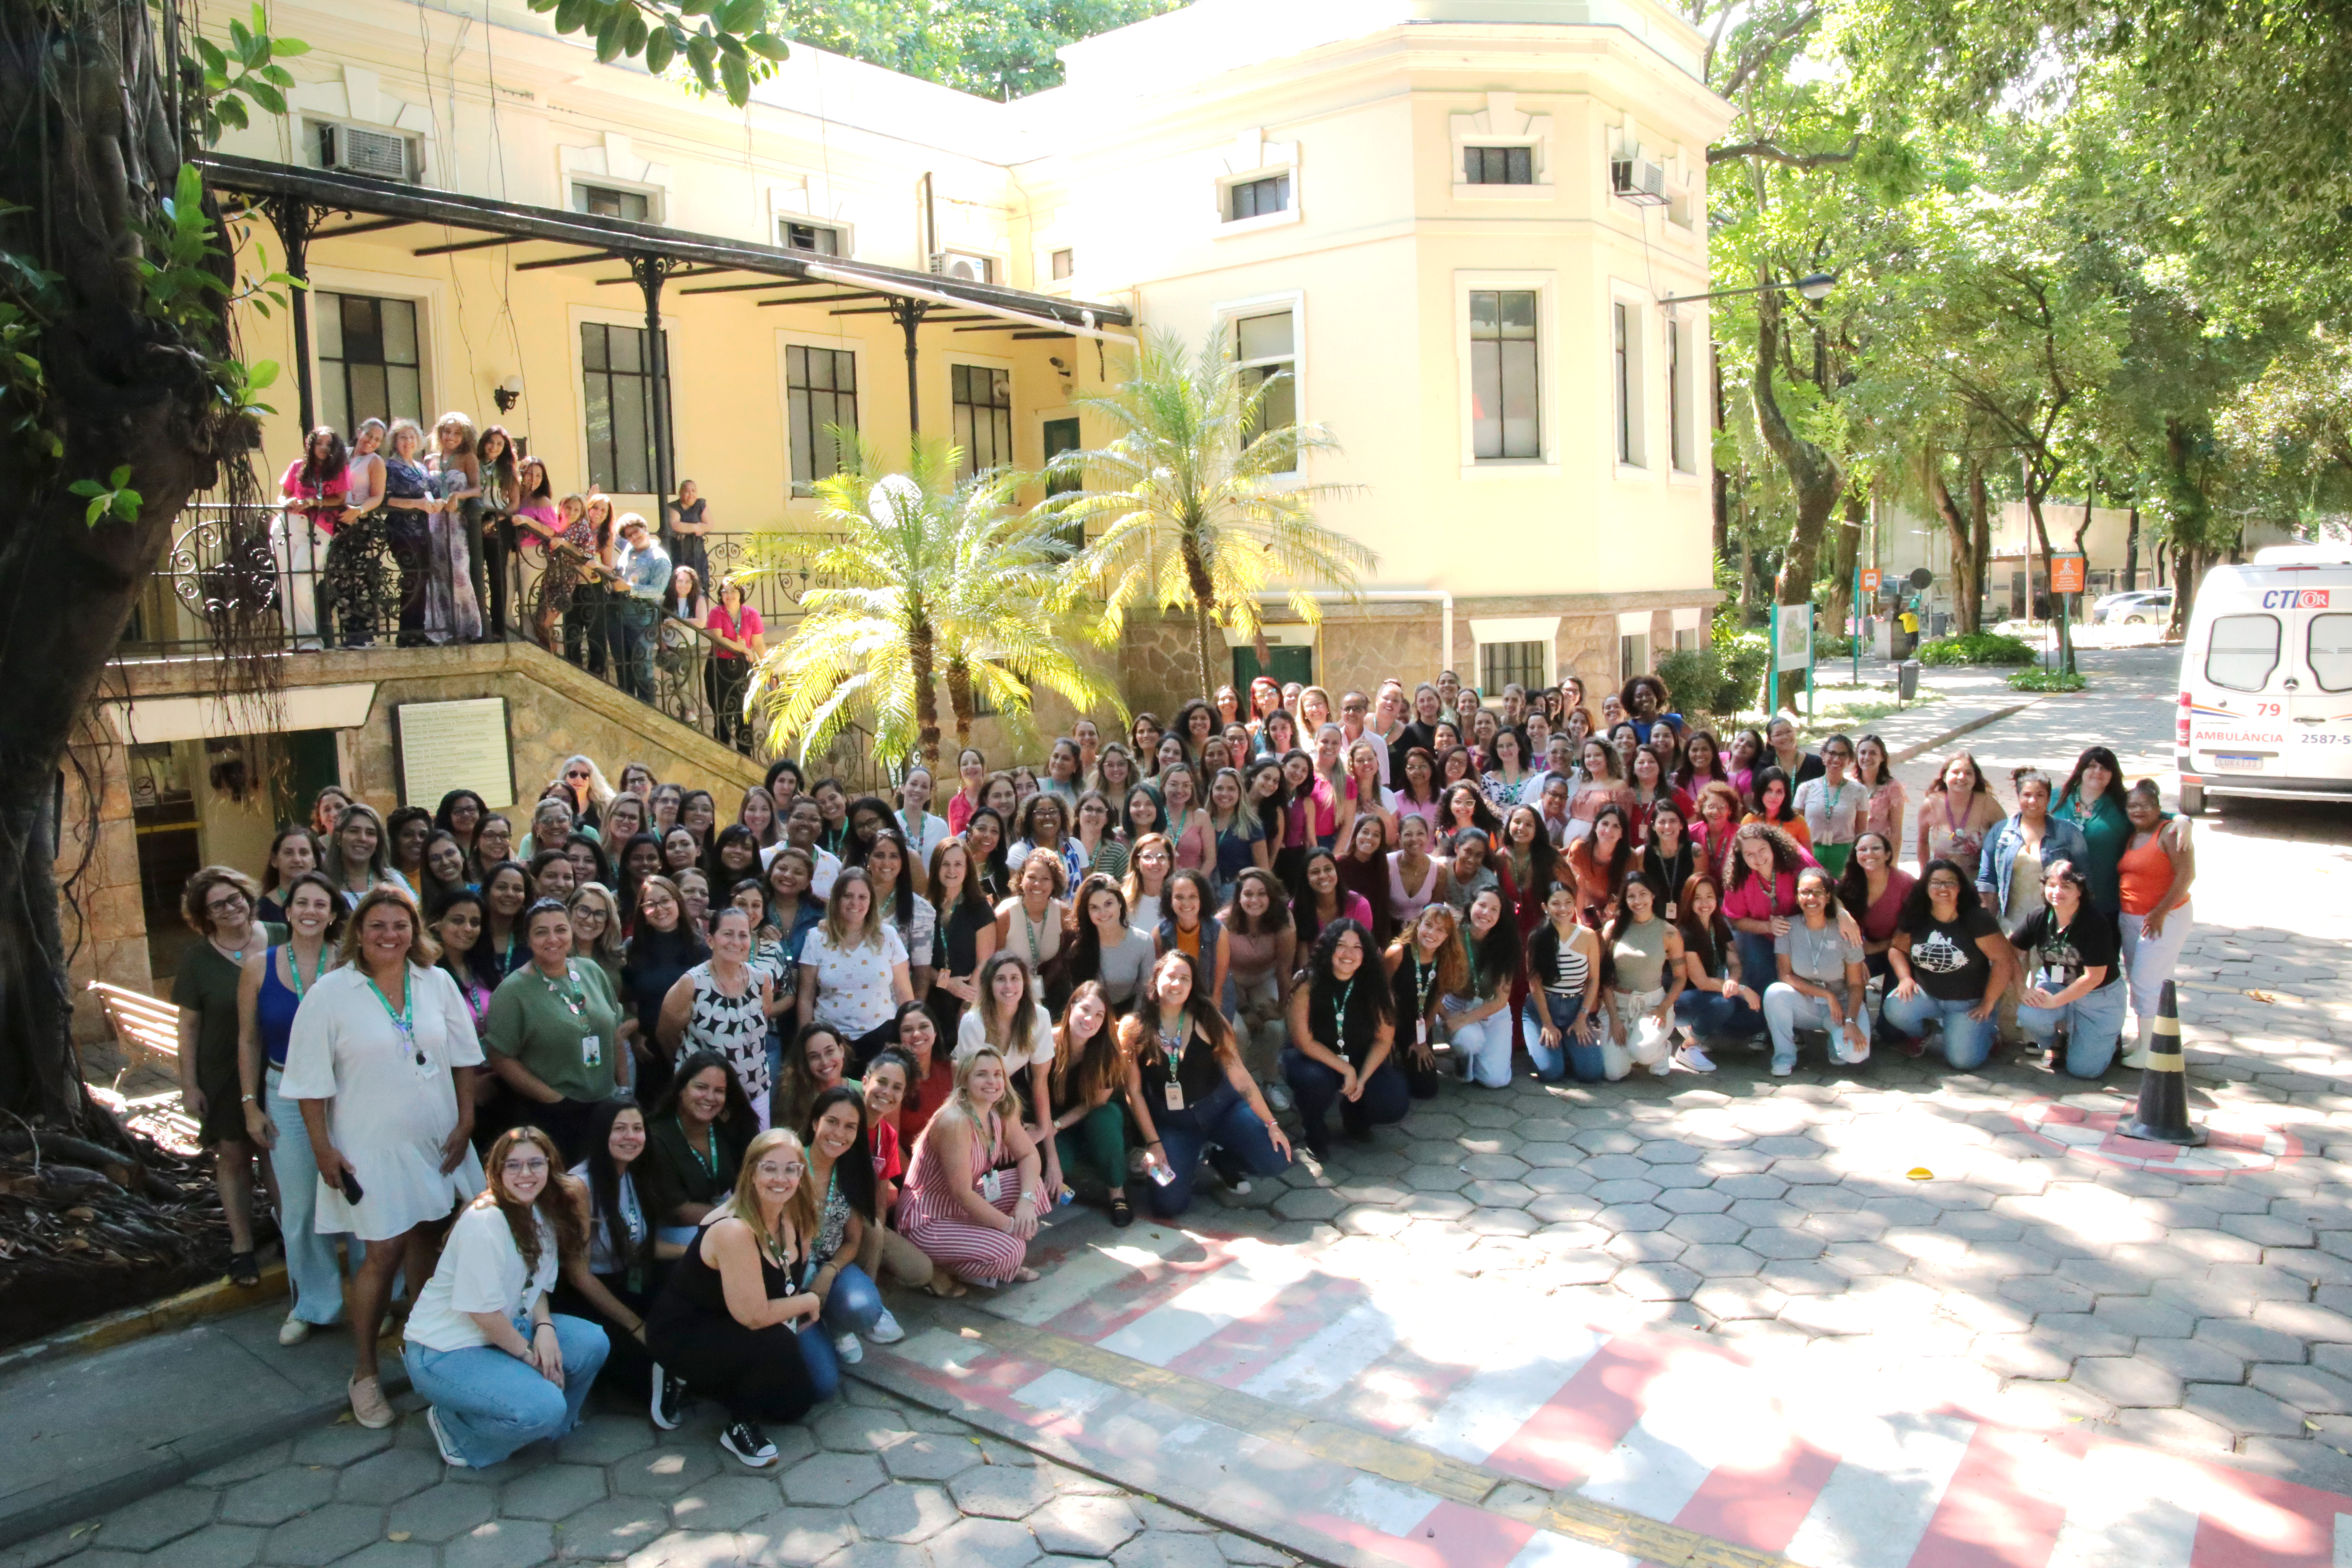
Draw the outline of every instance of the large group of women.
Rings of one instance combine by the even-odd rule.
[[[2063,784],[2021,772],[2006,810],[1969,755],[1950,758],[1913,810],[1877,737],[1832,735],[1809,752],[1787,720],[1727,738],[1685,723],[1652,675],[1589,704],[1580,682],[1487,700],[1452,680],[1341,695],[1261,682],[1108,738],[1082,718],[1035,768],[961,752],[946,788],[919,765],[885,795],[776,762],[724,821],[713,794],[573,755],[524,816],[463,792],[384,815],[333,788],[275,839],[260,879],[211,866],[190,880],[183,907],[201,942],[176,978],[187,1104],[217,1154],[240,1281],[253,1283],[256,1166],[274,1194],[295,1298],[281,1340],[349,1318],[355,1418],[385,1424],[376,1333],[404,1289],[407,1365],[450,1464],[481,1465],[575,1421],[591,1380],[629,1381],[665,1428],[696,1392],[727,1407],[726,1448],[755,1468],[775,1459],[762,1428],[827,1397],[863,1344],[898,1339],[883,1282],[949,1295],[1034,1278],[1029,1247],[1051,1211],[1082,1194],[1118,1225],[1183,1215],[1204,1178],[1242,1193],[1305,1150],[1401,1121],[1446,1077],[1505,1089],[1522,1058],[1542,1080],[1712,1071],[1725,1041],[1767,1038],[1772,1074],[1793,1069],[1801,1028],[1823,1031],[1832,1063],[1859,1064],[1877,1043],[1975,1068],[2006,1028],[2084,1078],[2108,1068],[2131,1006],[2145,1051],[2159,993],[2190,923],[2188,827],[2094,746]],[[1918,872],[1896,866],[1908,825]]]

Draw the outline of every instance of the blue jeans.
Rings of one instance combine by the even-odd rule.
[[[269,1068],[263,1096],[278,1141],[269,1153],[279,1202],[279,1224],[294,1299],[291,1316],[316,1326],[337,1322],[343,1311],[342,1279],[345,1268],[356,1277],[364,1251],[355,1237],[344,1237],[347,1249],[343,1265],[337,1264],[335,1235],[319,1233],[315,1226],[318,1171],[299,1102],[279,1093],[280,1070]]]
[[[1742,981],[1761,998],[1766,990],[1779,978],[1773,936],[1736,931],[1734,942],[1741,970]]]
[[[1452,1048],[1466,1059],[1469,1078],[1485,1088],[1507,1088],[1512,1080],[1513,1019],[1507,1005],[1475,1023],[1456,1023],[1455,1016],[1478,1005],[1473,1001],[1458,1005],[1454,997],[1441,1000],[1439,1019],[1449,1030]]]
[[[1719,992],[1704,992],[1686,986],[1676,999],[1675,1011],[1677,1022],[1689,1028],[1695,1037],[1751,1036],[1764,1029],[1762,1016],[1743,1000]]]
[[[1173,1179],[1166,1186],[1147,1183],[1150,1205],[1156,1218],[1173,1219],[1189,1210],[1201,1163],[1210,1146],[1220,1148],[1248,1175],[1271,1176],[1288,1169],[1288,1160],[1274,1147],[1266,1130],[1249,1104],[1229,1081],[1223,1080],[1199,1104],[1190,1104],[1182,1110],[1156,1110],[1153,1119]]]
[[[1881,1015],[1889,1032],[1911,1039],[1923,1038],[1929,1023],[1941,1024],[1944,1053],[1949,1065],[1957,1070],[1973,1070],[1988,1059],[1996,1037],[1993,1015],[1979,1020],[1970,1016],[1971,1009],[1980,1005],[1980,999],[1937,1000],[1924,990],[1906,999],[1889,988]]]
[[[494,1466],[533,1440],[561,1437],[574,1427],[610,1347],[604,1329],[581,1319],[556,1313],[552,1318],[561,1352],[565,1384],[560,1388],[529,1363],[492,1345],[439,1352],[410,1342],[403,1357],[415,1390],[433,1403],[452,1448],[474,1468]]]
[[[1307,1147],[1319,1152],[1328,1144],[1328,1113],[1337,1102],[1344,1127],[1352,1132],[1371,1126],[1402,1122],[1412,1102],[1409,1086],[1391,1056],[1364,1081],[1361,1094],[1352,1104],[1339,1099],[1342,1075],[1293,1046],[1286,1046],[1279,1058],[1279,1072],[1291,1088],[1303,1125],[1303,1137]]]
[[[1576,1036],[1570,1029],[1583,1005],[1580,997],[1540,990],[1531,992],[1525,1013],[1525,1040],[1538,1079],[1553,1082],[1570,1075],[1581,1083],[1595,1083],[1606,1080],[1605,1060],[1601,1042],[1606,1027],[1601,1012],[1594,1012],[1589,1040]],[[1560,1044],[1546,1047],[1540,1033],[1544,1018],[1538,1008],[1548,1014],[1551,1026],[1560,1031]]]
[[[616,596],[609,606],[617,684],[623,691],[650,703],[654,699],[653,655],[655,639],[653,632],[658,618],[657,607],[648,602],[632,597],[625,600]]]
[[[2050,1047],[2058,1030],[2066,1029],[2069,1037],[2064,1067],[2069,1075],[2082,1079],[2101,1078],[2113,1060],[2125,1016],[2126,985],[2111,977],[2108,983],[2063,1008],[2049,1009],[2019,1003],[2017,1016],[2020,1030],[2040,1046]]]
[[[829,1400],[837,1394],[841,1378],[838,1358],[832,1341],[844,1331],[866,1332],[872,1328],[885,1308],[877,1288],[859,1266],[853,1264],[842,1268],[826,1298],[819,1321],[796,1329],[799,1347],[818,1400]]]

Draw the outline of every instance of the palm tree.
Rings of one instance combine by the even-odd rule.
[[[1211,628],[1220,623],[1255,637],[1261,621],[1259,596],[1271,581],[1284,582],[1291,608],[1311,625],[1320,610],[1308,590],[1322,584],[1354,593],[1358,572],[1376,563],[1374,552],[1315,521],[1314,503],[1352,492],[1352,487],[1295,481],[1307,454],[1339,450],[1329,433],[1318,424],[1265,427],[1268,394],[1288,379],[1286,373],[1249,385],[1219,331],[1192,357],[1173,334],[1156,334],[1142,346],[1135,376],[1115,391],[1074,398],[1076,407],[1111,426],[1115,437],[1106,447],[1062,453],[1045,470],[1049,482],[1089,484],[1048,499],[1038,510],[1077,525],[1102,525],[1065,572],[1065,603],[1099,595],[1099,632],[1106,641],[1117,637],[1129,612],[1144,604],[1188,613],[1192,620],[1202,695],[1212,692]]]
[[[752,700],[770,708],[771,744],[779,751],[796,740],[804,754],[820,752],[859,710],[871,716],[876,755],[896,762],[916,753],[936,765],[940,734],[936,684],[945,676],[960,746],[969,742],[976,693],[1023,724],[1034,685],[1044,685],[1084,710],[1118,706],[1114,688],[1087,659],[1049,605],[1069,550],[1045,521],[1011,509],[1028,476],[1005,468],[955,479],[963,452],[944,439],[915,437],[907,472],[885,474],[876,448],[845,428],[834,430],[846,466],[815,486],[824,533],[766,532],[754,544],[755,572],[803,571],[818,584],[803,595],[803,616],[791,637],[763,657],[753,679]]]

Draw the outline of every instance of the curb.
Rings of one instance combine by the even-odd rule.
[[[1931,738],[1900,749],[1888,762],[1889,769],[1906,764],[1929,751],[1938,748],[2049,700],[2049,694],[1993,710],[1971,719]]]
[[[95,1319],[0,1354],[0,1378],[39,1363],[112,1348],[198,1321],[233,1314],[286,1299],[290,1291],[284,1264],[277,1263],[262,1270],[259,1287],[250,1289],[237,1287],[224,1278],[164,1299]]]

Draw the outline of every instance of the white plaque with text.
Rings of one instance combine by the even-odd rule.
[[[434,809],[449,790],[474,790],[493,811],[513,805],[515,797],[505,698],[493,698],[398,704],[394,709],[402,803]]]

